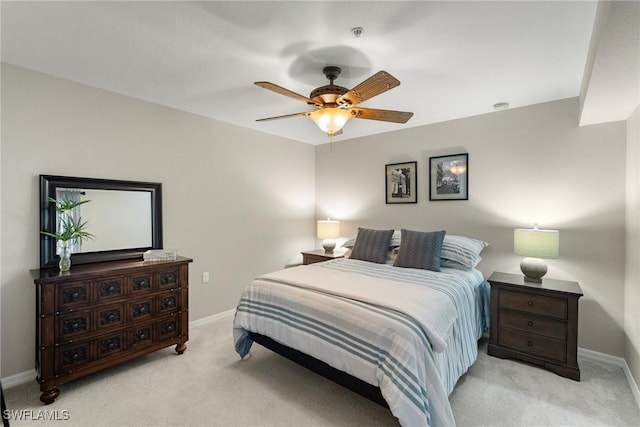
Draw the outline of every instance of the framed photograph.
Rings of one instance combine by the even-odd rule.
[[[411,203],[417,203],[417,161],[389,164],[385,165],[386,181],[386,204]]]
[[[468,153],[434,157],[429,157],[429,166],[430,170],[429,179],[429,200],[433,201],[450,200],[468,200]]]

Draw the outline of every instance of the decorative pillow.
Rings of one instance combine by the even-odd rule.
[[[399,230],[394,230],[389,247],[392,248],[400,246],[401,240],[401,231]],[[356,236],[351,238],[344,242],[341,246],[347,248],[353,248],[354,245],[357,237],[357,234]]]
[[[481,240],[471,238],[463,236],[453,235],[446,235],[443,243],[441,257],[442,258],[441,267],[447,267],[468,270],[476,267],[481,260],[480,254],[484,248],[489,244]]]
[[[351,259],[355,259],[383,264],[385,263],[389,249],[391,238],[393,234],[393,230],[377,230],[358,228],[358,232],[350,257]]]
[[[394,266],[401,267],[423,269],[439,272],[440,268],[442,247],[446,232],[445,231],[427,232],[414,231],[403,229],[401,230],[402,236],[401,235],[402,242]]]

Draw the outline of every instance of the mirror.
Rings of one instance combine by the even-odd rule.
[[[77,215],[87,222],[87,230],[95,237],[73,245],[71,258],[72,264],[78,264],[125,259],[140,258],[146,250],[162,248],[162,212],[161,183],[129,181],[44,175],[40,175],[40,230],[55,233],[58,221],[54,204],[48,199],[65,200],[90,200],[78,206]],[[56,239],[40,233],[40,268],[57,267],[59,259]]]

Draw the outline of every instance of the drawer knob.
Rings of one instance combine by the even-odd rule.
[[[530,348],[531,347],[533,346],[533,343],[530,341],[528,341],[527,344]]]
[[[530,319],[527,323],[529,327],[533,326],[533,321],[530,321]]]
[[[533,306],[533,301],[528,301],[527,304],[529,306]]]

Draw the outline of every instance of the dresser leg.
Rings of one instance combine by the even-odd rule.
[[[176,345],[175,350],[179,355],[184,353],[184,352],[187,348],[186,344],[184,343],[180,343]]]
[[[54,385],[49,388],[45,389],[43,384],[41,387],[41,392],[40,401],[47,405],[53,403],[56,398],[58,397],[59,393],[59,389]]]

